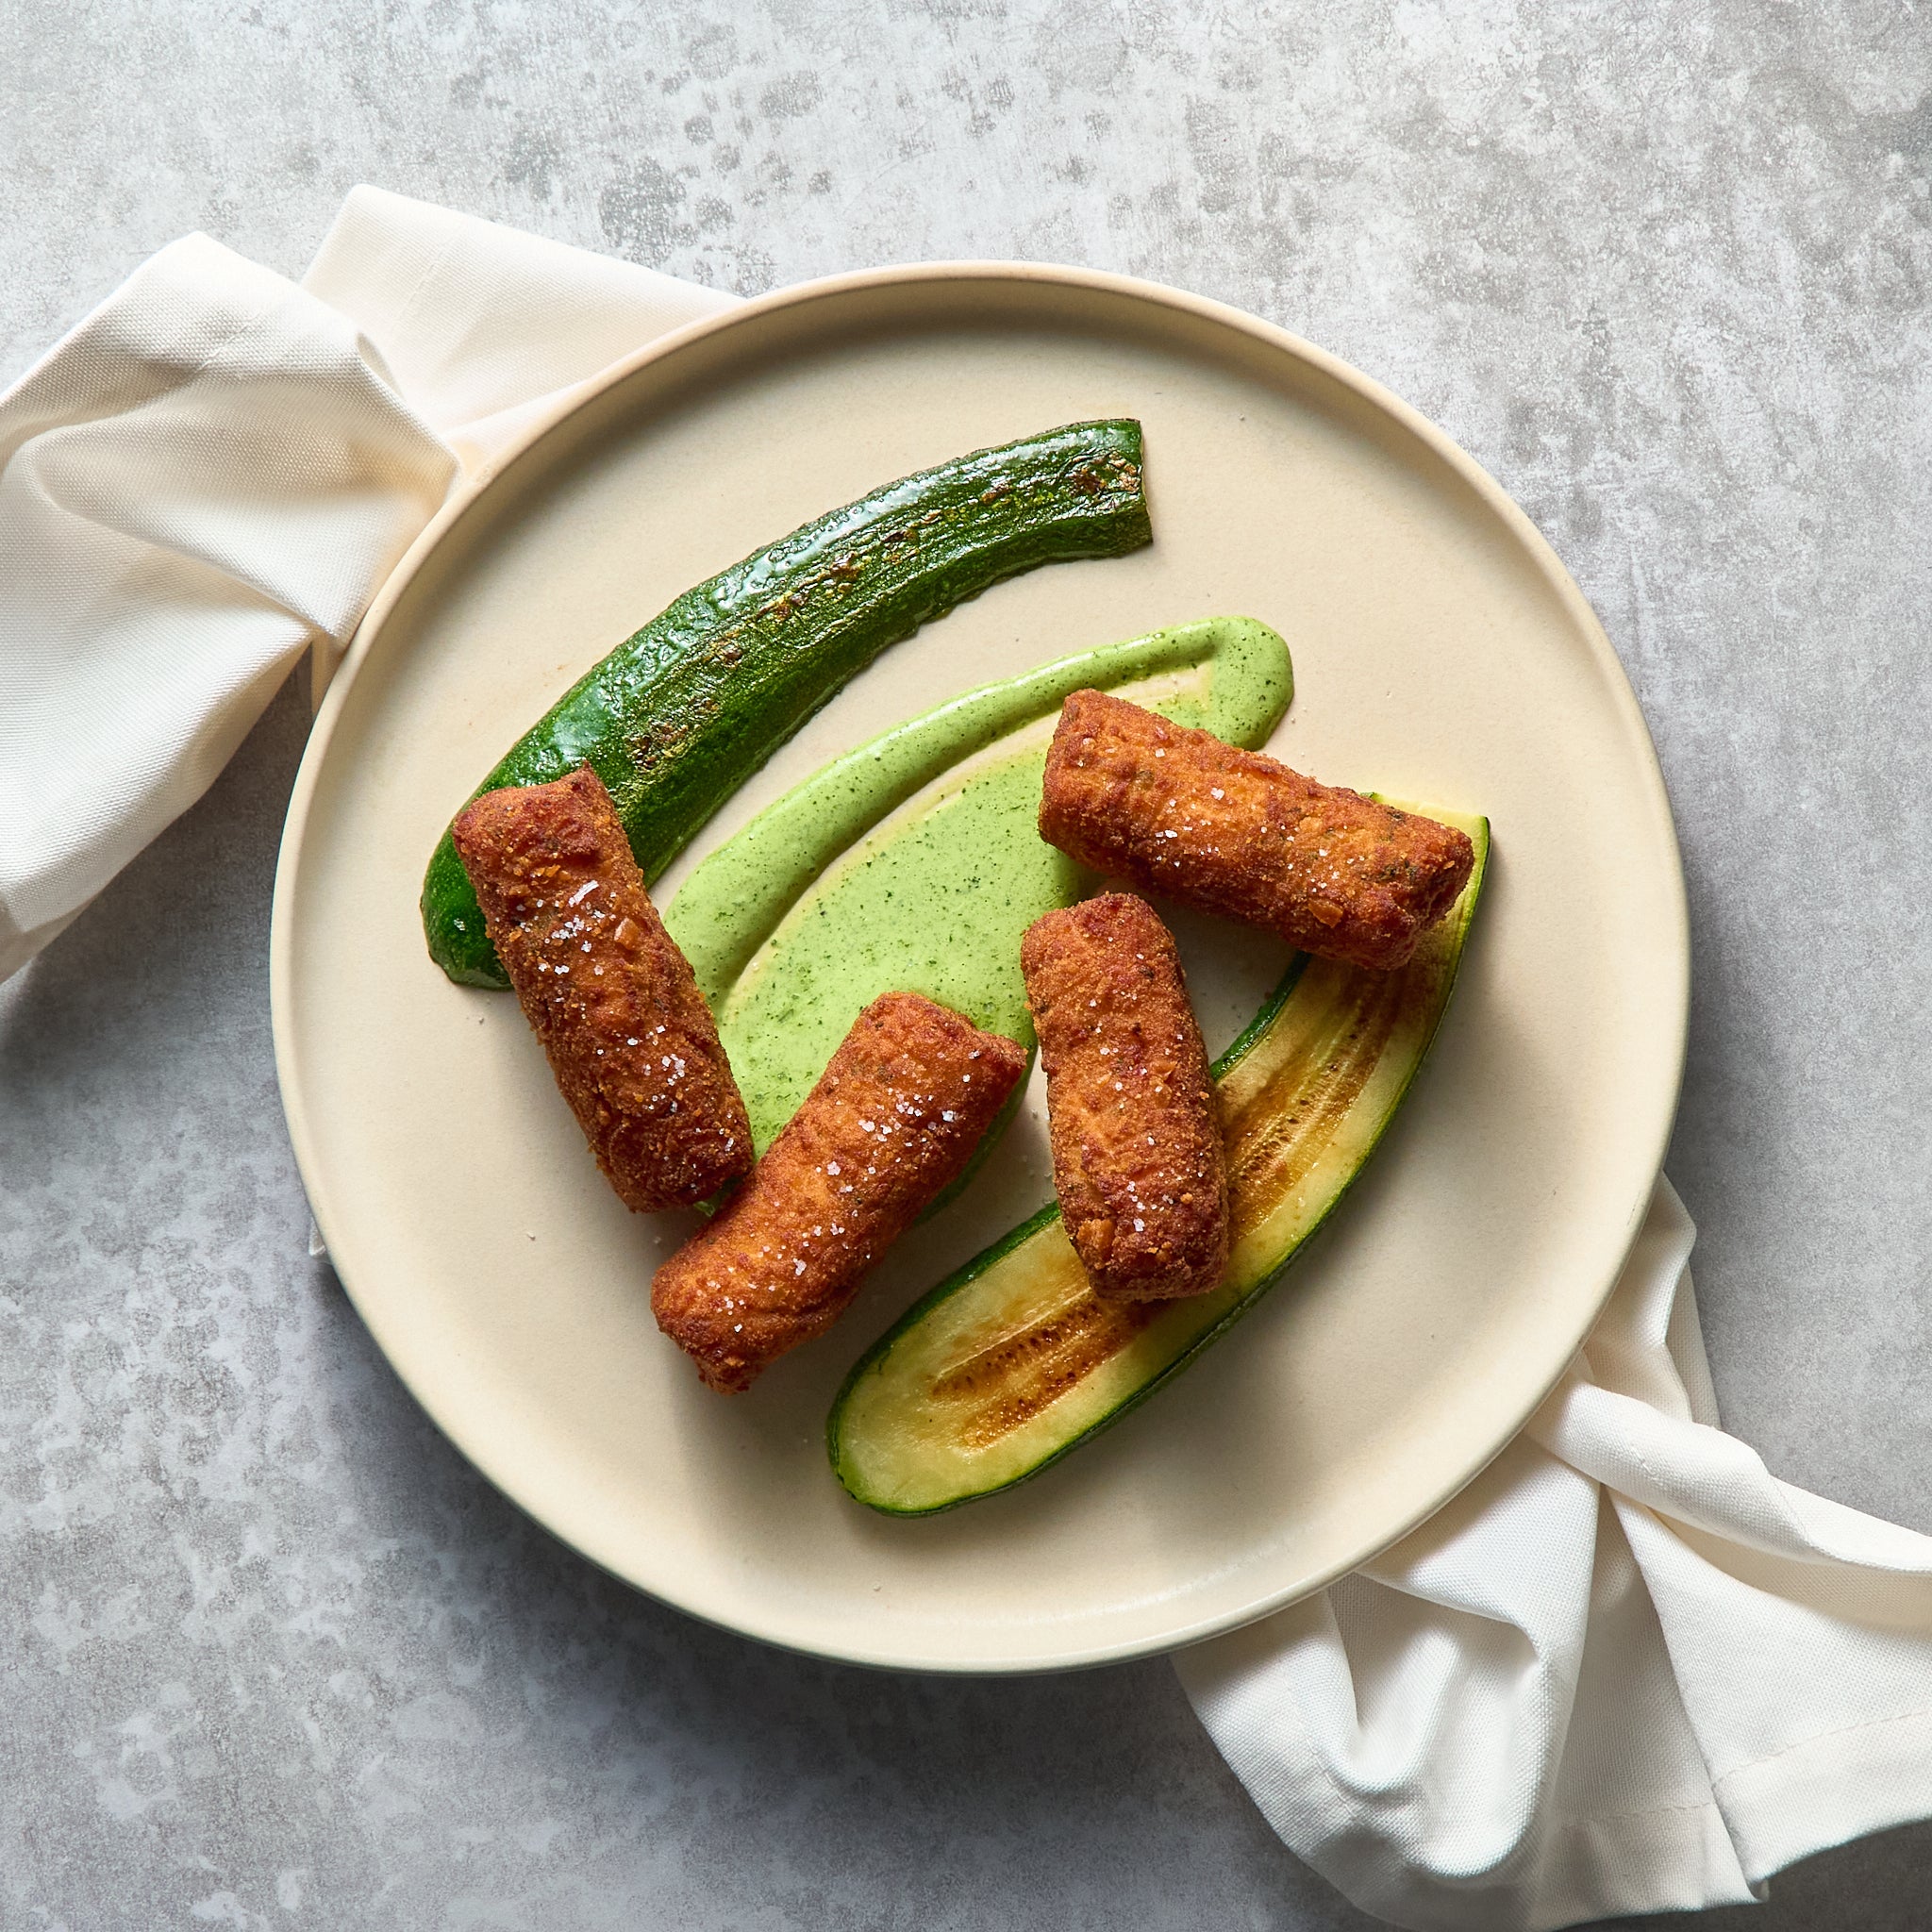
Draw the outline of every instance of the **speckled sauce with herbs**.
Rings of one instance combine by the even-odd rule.
[[[1032,1049],[1035,1041],[1018,960],[1021,937],[1034,919],[1091,891],[1094,876],[1041,840],[1036,827],[1045,755],[1060,702],[1079,688],[1110,689],[1172,719],[1250,747],[1265,741],[1292,697],[1291,663],[1281,637],[1252,619],[1216,617],[1089,652],[951,701],[830,763],[753,821],[696,869],[665,912],[666,924],[691,961],[744,1095],[756,1145],[762,1152],[809,1091],[861,1008],[890,990],[918,991]]]

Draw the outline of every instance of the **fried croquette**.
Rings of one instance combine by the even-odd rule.
[[[1307,953],[1376,969],[1397,968],[1410,958],[1424,932],[1453,906],[1474,869],[1474,846],[1462,831],[1301,775],[1274,759],[1233,746],[1098,691],[1087,690],[1066,699],[1048,756],[1039,823],[1042,839],[1111,878],[1274,933]]]
[[[752,1167],[753,1145],[744,1104],[690,965],[660,922],[606,788],[585,766],[552,784],[488,791],[466,808],[452,825],[455,844],[477,893],[490,937],[604,1173],[632,1209],[652,1210],[698,1203]]]
[[[957,1013],[918,994],[889,991],[863,1010],[812,1091],[741,1189],[711,1223],[658,1270],[651,1301],[659,1328],[691,1357],[704,1382],[723,1391],[743,1391],[771,1360],[828,1329],[886,1250],[958,1174],[1025,1070],[1027,1055],[1009,1039],[981,1031]]]
[[[1136,895],[1110,893],[1040,917],[1025,933],[1020,957],[1045,1071],[1055,1182],[1068,1235],[1096,1293],[1114,1299],[1153,1300],[1206,1292],[1218,1285],[1229,1256],[1228,1189],[1208,1063],[1172,937],[1151,908]]]

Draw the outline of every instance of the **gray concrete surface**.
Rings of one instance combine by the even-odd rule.
[[[1674,1174],[1702,1226],[1698,1280],[1727,1418],[1791,1479],[1931,1530],[1932,1177],[1920,1101],[1932,1045],[1926,599],[1932,546],[1932,32],[1909,4],[1311,5],[1078,0],[718,0],[701,8],[606,3],[0,0],[0,377],[10,376],[154,247],[193,226],[295,273],[348,185],[366,179],[744,291],[874,261],[962,255],[1051,257],[1141,273],[1234,299],[1360,364],[1443,423],[1525,503],[1603,613],[1652,722],[1677,809],[1692,895],[1697,1000]],[[266,998],[266,913],[279,818],[307,719],[286,692],[222,782],[0,1001],[0,1927],[841,1927],[1366,1926],[1265,1831],[1158,1663],[1042,1682],[965,1683],[870,1675],[759,1650],[630,1595],[525,1523],[440,1441],[394,1381],[304,1239],[308,1220],[275,1095]],[[1907,1928],[1932,1922],[1932,1828],[1912,1828],[1820,1857],[1712,1926]]]

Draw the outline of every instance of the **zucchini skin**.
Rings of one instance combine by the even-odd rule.
[[[1122,1399],[1013,1475],[926,1504],[897,1504],[868,1493],[848,1466],[843,1437],[849,1399],[870,1374],[882,1370],[896,1345],[908,1339],[926,1318],[1061,1218],[1059,1207],[1050,1203],[966,1263],[916,1302],[854,1365],[840,1388],[827,1417],[825,1445],[834,1474],[855,1499],[881,1514],[911,1518],[939,1514],[1032,1480],[1126,1416],[1171,1381],[1254,1307],[1283,1277],[1355,1184],[1402,1106],[1435,1040],[1460,970],[1464,942],[1485,881],[1491,832],[1486,819],[1453,819],[1475,835],[1475,866],[1459,902],[1439,931],[1448,952],[1419,1041],[1359,1158],[1287,1246],[1245,1282],[1228,1277],[1238,1291],[1222,1314]],[[1269,1041],[1311,961],[1299,954],[1247,1026],[1210,1069],[1217,1085]],[[1185,1300],[1169,1306],[1186,1309]]]
[[[547,783],[588,762],[609,791],[646,882],[652,882],[712,813],[833,695],[887,647],[1003,579],[1049,562],[1123,555],[1150,542],[1141,425],[1123,419],[1072,425],[960,458],[888,485],[800,528],[683,594],[591,669],[510,750],[472,795],[505,787]],[[446,830],[428,865],[420,902],[430,956],[454,981],[500,989],[509,984],[485,933],[475,896]]]
[[[1017,1478],[991,1490],[976,1491],[926,1508],[895,1507],[861,1493],[848,1482],[843,1464],[841,1432],[847,1395],[893,1346],[939,1306],[968,1288],[983,1274],[1062,1217],[1058,1201],[1048,1203],[961,1266],[911,1305],[846,1374],[827,1415],[825,1443],[828,1459],[842,1487],[858,1501],[881,1514],[909,1517],[934,1516],[1032,1480],[1132,1411],[1167,1383],[1232,1325],[1285,1274],[1294,1256],[1288,1257],[1262,1286],[1246,1295],[1187,1350],[1109,1412],[1072,1437]],[[1309,963],[1307,954],[1292,956],[1284,974],[1240,1035],[1213,1062],[1209,1074],[1216,1083],[1264,1039]]]

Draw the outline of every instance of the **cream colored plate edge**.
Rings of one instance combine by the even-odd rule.
[[[777,1643],[870,1664],[1008,1672],[1095,1663],[1177,1646],[1239,1625],[1331,1582],[1441,1507],[1516,1433],[1588,1333],[1641,1221],[1674,1115],[1688,1008],[1688,931],[1674,831],[1651,741],[1607,640],[1555,555],[1496,484],[1436,428],[1361,375],[1284,332],[1224,306],[1120,276],[1012,264],[939,264],[843,276],[784,291],[658,341],[611,373],[437,516],[373,607],[321,712],[292,795],[275,886],[271,982],[278,1072],[297,1161],[339,1274],[381,1348],[441,1427],[507,1494],[600,1565],[688,1611]],[[1136,558],[1047,569],[996,590],[885,656],[708,827],[691,858],[828,755],[948,693],[1074,649],[1217,608],[1260,616],[1290,635],[1299,690],[1274,748],[1323,777],[1491,812],[1497,854],[1456,1003],[1410,1104],[1341,1215],[1269,1302],[1174,1387],[1037,1485],[937,1520],[894,1524],[848,1503],[826,1470],[816,1431],[841,1372],[916,1291],[1045,1194],[1036,1124],[992,1162],[988,1183],[909,1241],[837,1329],[735,1406],[703,1391],[648,1323],[648,1264],[675,1236],[624,1215],[592,1172],[511,1002],[448,987],[423,958],[413,907],[422,861],[442,816],[547,698],[675,591],[816,511],[928,460],[1057,421],[1109,412],[1146,420],[1157,545]],[[1203,1008],[1224,1037],[1274,962],[1251,942],[1185,921],[1180,933]]]

